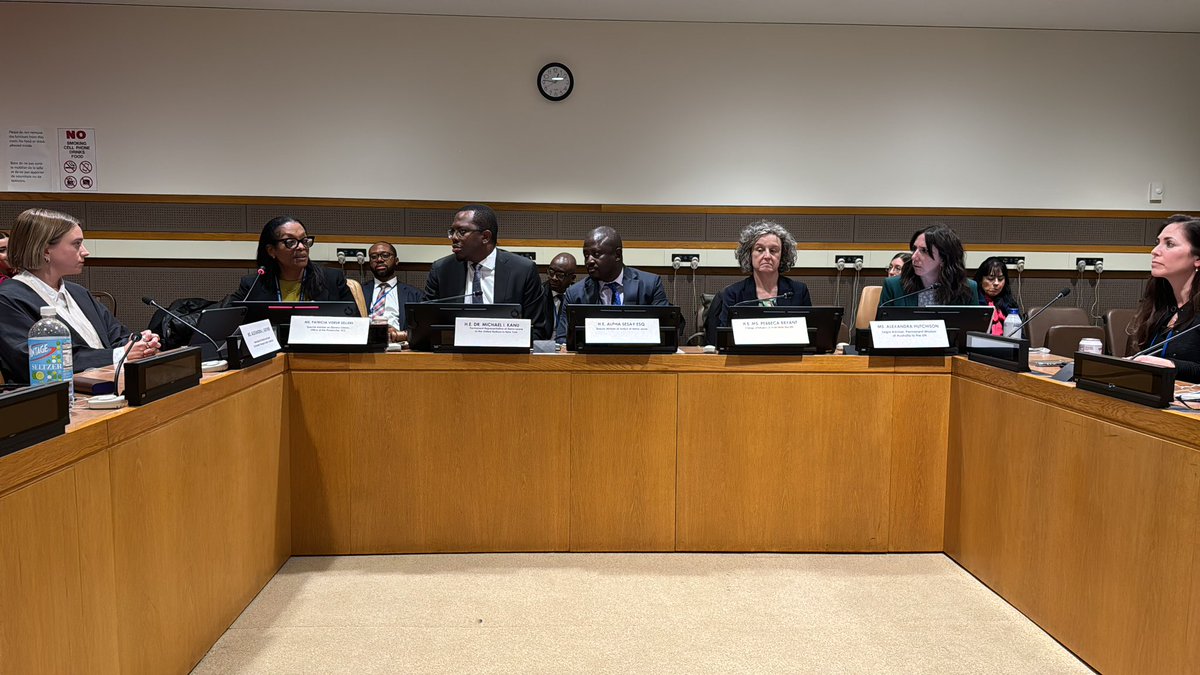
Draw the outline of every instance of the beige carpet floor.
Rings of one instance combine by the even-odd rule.
[[[1091,671],[1048,635],[943,555],[490,554],[292,558],[197,666],[195,673],[913,673],[1087,673]]]

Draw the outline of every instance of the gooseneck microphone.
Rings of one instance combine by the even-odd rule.
[[[941,282],[936,282],[930,286],[889,300],[880,304],[879,307],[883,307],[907,298],[918,295],[927,290],[936,290],[941,288],[942,286]]]
[[[785,293],[767,298],[759,298],[742,301],[734,304],[732,307],[742,306],[772,300],[790,298],[793,296],[793,292],[785,292]]]
[[[258,267],[256,271],[256,276],[248,290],[243,300],[245,300],[249,298],[254,288],[258,282],[265,274],[265,269],[262,267]],[[142,299],[145,301],[145,298]]]
[[[121,370],[133,347],[136,343],[142,340],[142,333],[132,333],[128,338],[128,343],[125,348],[124,352],[114,367],[113,394],[116,395],[119,390],[119,379],[121,374]]]
[[[1059,294],[1045,305],[1034,313],[1024,322],[1018,327],[1012,331],[1013,335],[1021,331],[1035,318],[1055,303],[1065,297],[1071,294],[1071,287],[1065,287],[1060,290]],[[1006,335],[1006,337],[1010,337],[1012,335]]]
[[[220,359],[220,345],[210,336],[195,325],[190,324],[179,315],[158,303],[153,299],[147,296],[142,296],[142,302],[146,304],[162,311],[169,316],[186,325],[190,325],[195,333],[199,334],[210,342],[216,350],[217,360],[205,362],[205,372],[218,372],[227,368],[228,363]]]
[[[465,294],[431,299],[422,301],[420,304],[426,304],[440,302],[447,302],[455,300],[464,299],[468,297],[473,297],[476,293],[467,293]]]
[[[1172,334],[1168,338],[1149,347],[1135,354],[1128,356],[1127,359],[1132,359],[1146,355],[1162,347],[1171,341],[1184,335],[1200,327],[1200,320],[1188,328],[1176,334]]]

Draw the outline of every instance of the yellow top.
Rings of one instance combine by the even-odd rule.
[[[296,302],[301,301],[301,281],[291,281],[278,279],[281,296],[281,301]]]

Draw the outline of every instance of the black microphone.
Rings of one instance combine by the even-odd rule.
[[[118,395],[119,389],[119,379],[121,374],[121,370],[134,345],[143,339],[141,333],[131,333],[128,339],[128,343],[123,354],[114,367],[113,392],[113,396]]]
[[[878,306],[881,307],[886,306],[899,301],[919,294],[927,290],[936,290],[942,287],[941,282],[936,282],[928,287],[892,299],[882,303]]]
[[[1014,334],[1021,331],[1035,318],[1041,313],[1047,309],[1057,301],[1067,296],[1071,293],[1071,287],[1064,287],[1059,293],[1058,295],[1032,315],[1016,329],[1012,332]],[[1011,337],[1011,335],[1007,335],[1004,337]]]
[[[265,269],[262,267],[258,267],[256,271],[256,276],[248,290],[243,300],[245,300],[249,298],[253,289],[261,278],[265,275]],[[145,301],[145,298],[142,299]]]
[[[164,312],[168,315],[184,324],[192,327],[194,332],[199,334],[210,342],[216,350],[216,356],[219,361],[220,357],[220,346],[213,338],[203,331],[197,326],[191,324],[177,314],[162,306],[150,297],[144,296],[142,298],[143,303],[154,307]]]
[[[1199,328],[1200,328],[1200,322],[1196,322],[1194,325],[1180,332],[1180,333],[1171,335],[1166,339],[1126,358],[1131,359],[1146,355],[1163,346],[1172,340]]]
[[[436,298],[423,301],[419,304],[424,304],[440,302],[446,302],[475,296],[477,293],[467,293],[461,295],[451,296],[440,298]]]
[[[790,298],[793,296],[793,292],[785,292],[785,293],[767,298],[760,298],[742,301],[734,304],[732,307],[747,305],[770,300]]]

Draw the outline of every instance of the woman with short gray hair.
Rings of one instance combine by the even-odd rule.
[[[717,328],[731,326],[728,308],[738,304],[759,304],[763,306],[811,306],[812,302],[806,284],[783,275],[796,263],[796,240],[782,225],[761,219],[750,224],[741,231],[736,255],[742,270],[748,277],[727,287],[713,299],[706,322],[706,343],[716,345]]]

